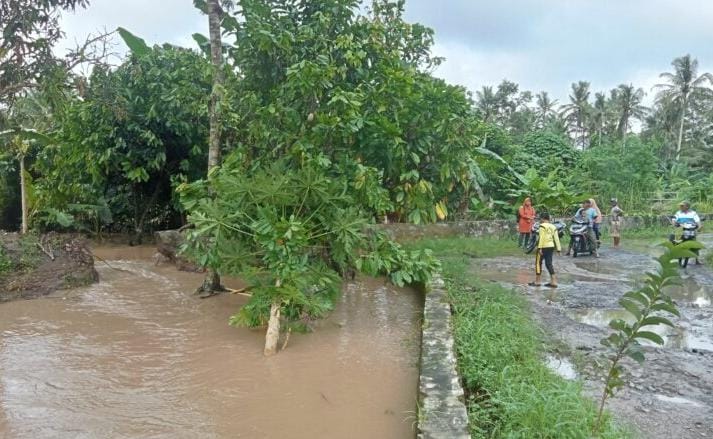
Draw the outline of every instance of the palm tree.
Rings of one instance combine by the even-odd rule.
[[[605,124],[607,123],[609,114],[609,108],[605,93],[600,92],[595,93],[594,103],[591,109],[591,113],[592,131],[596,131],[597,135],[597,142],[598,146],[601,146]]]
[[[555,109],[558,103],[556,99],[552,100],[546,91],[542,91],[536,95],[536,107],[535,109],[536,121],[538,128],[543,128],[556,114]]]
[[[590,114],[591,106],[589,102],[590,90],[589,91],[590,83],[586,81],[580,81],[571,85],[572,93],[569,95],[570,103],[562,106],[560,111],[567,122],[571,132],[573,132],[575,142],[580,148],[584,149],[587,145],[587,131],[586,126]]]
[[[642,120],[646,116],[648,109],[641,104],[645,94],[642,88],[636,88],[630,84],[628,85],[620,84],[612,95],[613,99],[612,103],[616,112],[618,120],[617,123],[617,131],[618,135],[625,143],[627,134],[630,127],[630,123],[632,119]]]
[[[476,106],[484,122],[491,122],[497,115],[499,110],[498,101],[498,97],[491,86],[483,86],[481,91],[476,91]]]
[[[705,84],[713,84],[713,76],[709,73],[704,73],[698,76],[698,61],[688,54],[675,59],[672,63],[674,69],[673,73],[667,72],[661,73],[660,77],[666,80],[668,83],[658,84],[655,86],[661,89],[656,100],[663,105],[670,104],[678,107],[679,115],[679,119],[678,136],[675,157],[677,162],[680,158],[684,129],[684,125],[688,110],[692,102],[699,100],[704,97],[709,96],[713,93]]]

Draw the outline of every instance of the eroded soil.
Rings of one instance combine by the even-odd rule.
[[[2,232],[0,236],[0,286],[0,302],[21,299],[30,299],[48,295],[58,290],[90,284],[97,281],[98,277],[94,267],[94,259],[84,239],[78,236],[49,234],[40,237],[30,236],[22,237],[18,234]]]
[[[646,271],[656,267],[652,255],[658,251],[654,248],[616,250],[604,247],[601,259],[556,257],[555,266],[560,275],[560,288],[555,290],[526,286],[533,278],[533,257],[504,257],[491,260],[473,259],[472,268],[483,278],[514,287],[528,298],[537,319],[560,351],[551,353],[547,361],[566,376],[573,375],[569,365],[574,364],[574,373],[582,379],[588,394],[595,398],[600,397],[603,384],[602,369],[596,365],[604,359],[606,351],[599,341],[609,333],[607,326],[610,319],[623,317],[617,302],[624,293],[636,287]],[[610,410],[623,422],[630,424],[646,438],[690,438],[713,437],[713,308],[710,303],[713,296],[713,272],[704,266],[690,265],[682,274],[684,285],[669,292],[678,305],[682,317],[675,320],[676,330],[654,328],[667,341],[664,347],[646,346],[646,360],[643,366],[627,364],[630,375],[626,378],[629,385],[608,402]],[[710,247],[713,243],[713,236],[704,236],[700,239]]]

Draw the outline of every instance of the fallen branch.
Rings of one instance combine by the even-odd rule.
[[[244,292],[249,289],[249,287],[239,288],[241,289],[237,289],[227,288],[226,286],[226,291],[227,291],[232,294],[237,294],[249,297],[252,297],[252,293],[250,293]]]
[[[49,250],[44,248],[41,244],[42,243],[37,242],[36,244],[44,254],[46,254],[53,262],[55,259],[55,257],[51,248],[50,246],[49,249]]]

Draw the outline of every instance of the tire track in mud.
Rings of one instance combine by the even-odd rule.
[[[713,347],[713,308],[710,303],[713,292],[713,271],[703,266],[691,266],[681,273],[685,285],[669,292],[678,305],[682,317],[674,321],[677,328],[673,331],[656,328],[666,341],[665,347],[645,346],[646,360],[643,366],[627,363],[627,385],[608,404],[609,409],[625,423],[633,425],[646,438],[690,438],[713,437]],[[595,365],[604,359],[606,353],[599,340],[609,333],[607,325],[611,319],[623,316],[617,303],[624,293],[637,287],[646,272],[657,267],[653,257],[657,250],[652,248],[650,254],[629,250],[616,250],[604,248],[600,260],[589,257],[570,258],[566,257],[555,258],[555,267],[559,274],[560,286],[557,290],[525,286],[534,277],[533,260],[529,257],[504,257],[487,260],[472,259],[472,268],[481,278],[513,287],[527,297],[535,317],[555,345],[562,348],[545,359],[552,364],[562,364],[559,360],[564,357],[564,364],[574,363],[587,393],[594,397],[600,396],[603,383],[603,372]],[[709,248],[713,243],[713,235],[702,235],[701,239]]]

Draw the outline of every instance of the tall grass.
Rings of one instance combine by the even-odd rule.
[[[497,256],[497,252],[514,253],[501,241],[499,246],[492,240],[485,241],[463,238],[449,238],[423,241],[413,244],[422,247],[432,248],[443,263],[443,274],[446,281],[453,312],[454,333],[459,370],[466,390],[471,434],[475,438],[590,438],[597,413],[594,402],[582,395],[581,384],[563,379],[552,372],[544,365],[545,346],[543,332],[534,322],[525,300],[515,292],[493,283],[483,282],[470,270],[469,262],[471,255],[488,257]],[[599,438],[627,438],[631,434],[619,429],[607,416]]]

